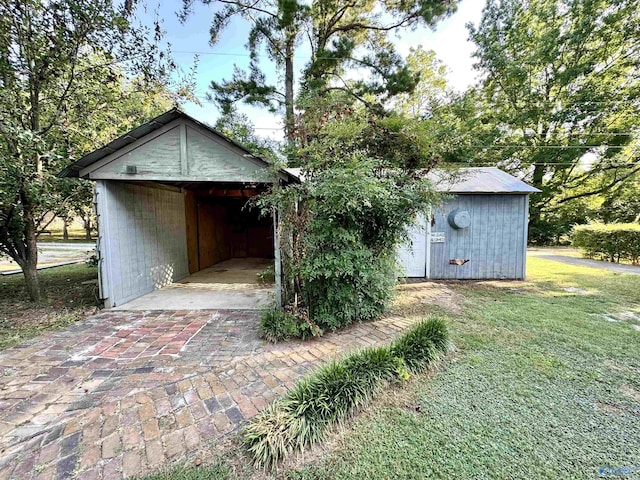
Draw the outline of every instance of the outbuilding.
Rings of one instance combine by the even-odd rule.
[[[220,308],[258,307],[272,302],[274,291],[257,286],[257,273],[273,264],[277,251],[274,246],[274,219],[246,206],[248,200],[266,189],[275,181],[287,182],[296,180],[284,170],[276,170],[266,161],[178,109],[173,109],[140,126],[72,164],[59,175],[66,177],[78,177],[95,181],[95,200],[98,223],[99,284],[101,297],[106,307],[195,309],[203,305],[216,305]],[[153,291],[172,285],[174,291],[154,296]],[[216,290],[215,284],[227,284],[226,290]]]
[[[421,218],[411,232],[411,242],[399,249],[399,258],[406,276],[435,279],[524,279],[526,275],[526,256],[528,228],[529,195],[540,191],[498,168],[461,168],[453,175],[440,171],[432,172],[430,176],[436,188],[447,196],[443,203],[434,209],[430,216]]]
[[[129,309],[259,308],[278,299],[280,277],[277,220],[247,207],[248,200],[269,188],[273,182],[287,183],[300,181],[299,173],[292,169],[278,169],[209,127],[177,109],[173,109],[140,126],[70,165],[59,175],[95,181],[95,201],[98,223],[98,252],[100,296],[106,307]],[[426,277],[436,279],[481,279],[524,278],[527,235],[528,195],[538,190],[495,168],[461,169],[453,182],[448,175],[436,175],[433,179],[439,190],[453,195],[412,230],[412,242],[398,251],[407,277]],[[275,288],[258,285],[258,274],[269,269],[275,264]]]

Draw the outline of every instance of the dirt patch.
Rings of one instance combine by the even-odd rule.
[[[602,412],[606,414],[613,415],[620,415],[625,413],[625,410],[609,404],[598,401],[596,401],[596,407]]]
[[[633,311],[627,311],[623,312],[610,312],[603,314],[590,314],[603,319],[609,322],[617,323],[618,322],[624,322],[631,323],[632,328],[640,331],[640,313]]]
[[[587,290],[582,289],[574,287],[567,287],[563,289],[563,290],[569,293],[572,293],[580,295],[589,295],[594,293]]]
[[[605,365],[614,370],[621,371],[625,371],[640,374],[640,370],[635,369],[631,367],[620,365],[612,360],[608,359],[604,361]]]
[[[632,399],[637,402],[640,402],[640,390],[639,390],[628,384],[625,384],[620,387],[620,391],[626,396]]]
[[[461,313],[463,308],[463,303],[464,297],[459,293],[453,291],[446,284],[414,279],[409,279],[406,283],[402,284],[397,287],[399,294],[393,307],[394,313],[402,312],[403,315],[414,313],[420,314],[430,306],[435,305],[455,313]]]

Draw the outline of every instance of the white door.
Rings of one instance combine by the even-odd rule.
[[[401,274],[407,277],[418,277],[422,278],[427,276],[427,258],[428,242],[427,227],[425,219],[422,215],[417,225],[412,227],[410,231],[411,244],[406,244],[399,247],[398,252],[398,256],[399,262],[404,270]]]

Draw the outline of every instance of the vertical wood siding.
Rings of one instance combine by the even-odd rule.
[[[430,277],[436,279],[521,279],[525,277],[526,247],[528,208],[526,195],[459,195],[447,201],[435,212],[435,224],[432,228],[432,232],[445,232],[445,243],[431,243],[431,266]],[[447,217],[451,211],[457,208],[467,210],[471,217],[471,225],[467,228],[457,230],[449,225]],[[449,261],[454,259],[467,259],[470,261],[462,266],[450,265]]]
[[[184,195],[180,192],[106,180],[103,184],[102,198],[98,197],[103,217],[99,220],[109,227],[101,229],[101,235],[108,237],[101,240],[108,246],[105,259],[105,272],[109,280],[107,307],[116,306],[187,276],[189,272],[187,254]]]

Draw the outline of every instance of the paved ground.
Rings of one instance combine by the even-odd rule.
[[[256,335],[258,312],[229,310],[211,311],[191,311],[105,312],[82,321],[62,331],[49,333],[0,354],[0,478],[33,479],[116,479],[148,472],[186,455],[233,431],[279,395],[301,375],[330,358],[356,347],[384,343],[411,324],[408,319],[390,318],[357,325],[310,342],[290,342],[274,345],[263,343]],[[438,297],[446,288],[426,283],[431,298]]]
[[[42,242],[38,244],[38,267],[42,266],[73,261],[85,261],[93,252],[95,244],[89,243],[50,243]],[[6,257],[0,257],[0,271],[6,271],[19,269],[16,263]]]
[[[613,263],[604,261],[581,258],[579,258],[572,256],[552,254],[545,254],[537,251],[533,256],[534,256],[548,260],[556,261],[572,265],[603,269],[619,273],[636,275],[640,275],[640,266]]]

